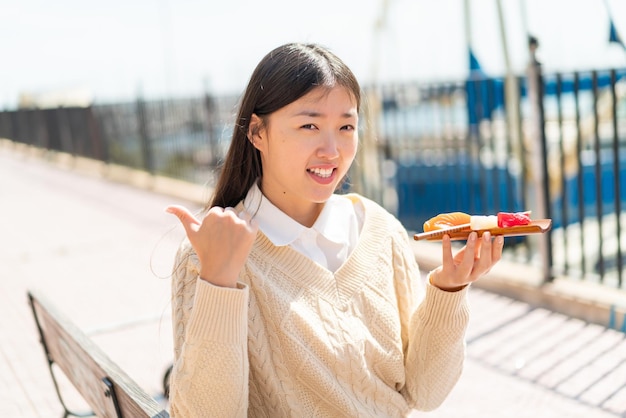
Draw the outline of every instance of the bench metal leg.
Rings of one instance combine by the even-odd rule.
[[[51,357],[48,349],[35,307],[34,306],[31,294],[29,292],[29,301],[40,337],[40,341],[44,349],[49,369],[57,396],[64,410],[63,418],[67,418],[68,416],[81,417],[90,417],[95,416],[94,411],[79,413],[72,411],[66,406],[60,391],[54,371],[53,366],[54,362]]]
[[[71,410],[66,406],[60,391],[53,368],[52,369],[53,362],[49,360],[48,365],[52,378],[54,387],[58,398],[64,410],[63,418],[66,418],[70,416],[77,417],[92,417],[96,415],[92,411],[86,412],[78,413]],[[46,356],[49,356],[46,348]]]
[[[167,369],[164,374],[163,379],[163,392],[165,399],[169,399],[170,385],[170,376],[173,368],[173,364],[172,363]]]

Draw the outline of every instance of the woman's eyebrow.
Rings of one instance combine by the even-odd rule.
[[[317,111],[309,110],[303,110],[293,115],[295,116],[299,116],[318,117],[322,117],[325,115],[322,113]],[[341,117],[347,119],[356,117],[357,113],[355,112],[350,111],[342,114]]]
[[[294,116],[301,116],[318,117],[323,116],[323,114],[319,112],[311,110],[303,110],[301,111],[296,113]]]

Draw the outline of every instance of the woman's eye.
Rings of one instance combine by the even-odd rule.
[[[310,130],[315,129],[315,125],[313,124],[306,124],[301,127],[304,129]]]
[[[346,130],[350,131],[355,129],[353,125],[346,125],[342,127],[341,130]]]

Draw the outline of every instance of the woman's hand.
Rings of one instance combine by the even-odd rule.
[[[166,212],[176,215],[182,223],[188,238],[197,255],[200,262],[200,277],[214,285],[228,287],[236,287],[238,276],[248,256],[257,233],[258,227],[248,214],[244,213],[243,217],[238,216],[233,208],[226,208],[214,207],[210,209],[205,217],[200,221],[187,209],[182,206],[174,205],[166,208]]]
[[[449,235],[444,235],[442,242],[443,264],[431,272],[430,277],[431,284],[445,291],[457,291],[476,280],[488,272],[501,259],[504,242],[504,236],[496,236],[493,240],[489,232],[484,233],[479,240],[476,232],[472,232],[469,236],[466,245],[453,257],[451,241]]]

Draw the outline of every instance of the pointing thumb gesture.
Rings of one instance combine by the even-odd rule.
[[[218,286],[235,287],[239,273],[245,263],[255,239],[258,227],[248,214],[244,213],[239,217],[233,208],[214,207],[209,210],[204,218],[200,221],[185,207],[177,205],[170,205],[165,211],[178,217],[184,228],[187,236],[198,257],[200,264],[200,278]]]
[[[188,236],[190,233],[197,232],[201,223],[186,207],[179,205],[171,205],[166,208],[165,211],[174,215],[178,217],[182,224]]]

